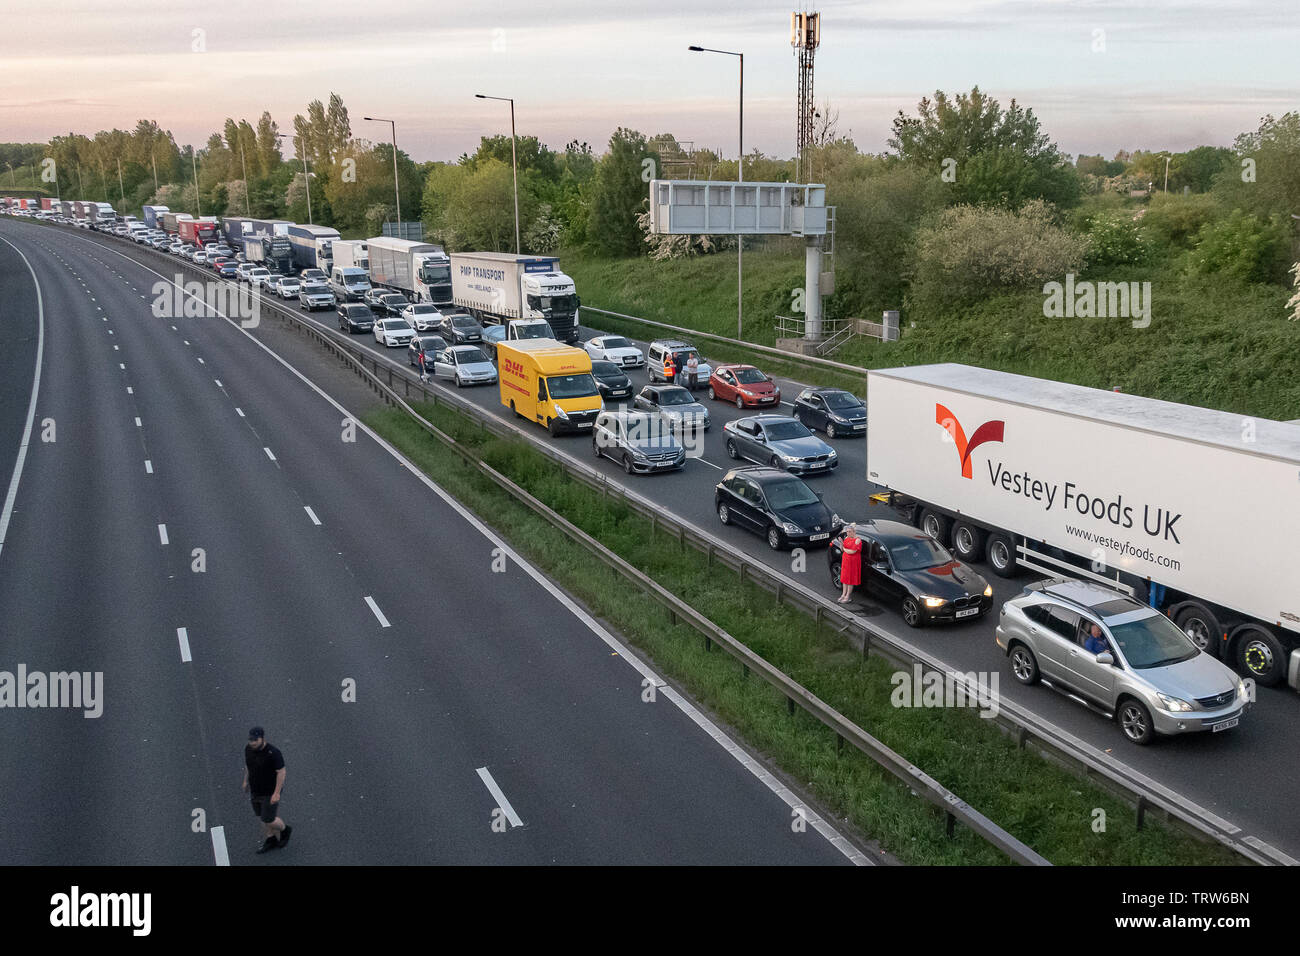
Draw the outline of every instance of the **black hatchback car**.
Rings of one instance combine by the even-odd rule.
[[[885,601],[900,604],[905,622],[914,628],[933,622],[979,619],[991,609],[994,602],[992,588],[982,576],[958,560],[941,545],[921,530],[901,522],[885,520],[858,522],[863,543],[861,586]],[[828,566],[833,586],[840,587],[843,534],[831,542],[828,552]]]
[[[865,404],[855,395],[845,390],[809,388],[802,391],[794,403],[794,415],[809,429],[824,431],[829,438],[858,436],[865,436],[867,425],[867,410]]]
[[[602,399],[615,402],[631,400],[633,387],[630,379],[615,362],[600,360],[594,360],[592,364],[592,374],[596,381]]]
[[[388,317],[401,317],[403,311],[411,304],[405,296],[399,293],[387,293],[380,297],[380,302]]]
[[[423,354],[426,369],[431,376],[434,372],[434,362],[437,355],[448,347],[447,343],[441,336],[423,333],[413,336],[408,346],[408,360],[411,365],[418,368],[420,364],[420,358]]]
[[[338,326],[341,331],[350,332],[363,332],[373,330],[374,315],[366,305],[359,303],[344,303],[337,307]]]
[[[476,344],[482,341],[483,335],[483,330],[479,323],[470,315],[463,313],[455,313],[443,317],[439,327],[439,334],[451,344]]]
[[[807,485],[803,480],[780,469],[760,466],[732,469],[715,488],[715,508],[722,525],[734,524],[763,535],[773,550],[780,550],[799,545],[827,544],[841,527],[841,521]]]

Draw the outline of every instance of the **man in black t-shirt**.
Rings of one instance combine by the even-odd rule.
[[[286,773],[284,760],[280,750],[266,741],[263,728],[256,726],[249,731],[249,741],[245,750],[245,772],[241,790],[250,791],[253,811],[263,823],[263,838],[256,852],[260,854],[287,845],[292,829],[277,814]]]

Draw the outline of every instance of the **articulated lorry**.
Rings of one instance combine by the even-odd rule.
[[[207,217],[197,219],[186,217],[177,221],[178,237],[184,242],[199,246],[203,246],[220,241],[220,234],[217,221],[213,218]]]
[[[92,224],[98,228],[109,226],[117,221],[117,213],[108,202],[95,202],[87,204],[90,210],[89,218]]]
[[[517,319],[543,319],[549,324],[558,340],[573,344],[579,340],[578,310],[580,303],[573,280],[559,270],[558,259],[551,257],[521,256],[502,253],[471,252],[451,254],[453,303],[485,324],[498,324]]]
[[[946,364],[868,372],[867,478],[887,491],[872,498],[889,504],[965,561],[987,559],[995,574],[1010,578],[1022,568],[1110,584],[1163,611],[1202,648],[1263,685],[1300,682],[1300,572],[1290,552],[1300,528],[1300,426],[967,366]]]
[[[332,243],[340,238],[338,231],[332,228],[312,225],[290,224],[286,231],[292,247],[293,262],[299,271],[309,269],[319,269],[328,276],[332,269]]]
[[[385,287],[404,294],[413,302],[430,302],[440,307],[451,303],[450,259],[440,245],[390,237],[375,237],[366,241],[370,280],[373,285]]]
[[[170,235],[179,236],[179,229],[181,221],[191,220],[195,217],[187,213],[172,212],[170,211],[163,215],[163,230]]]
[[[168,207],[164,205],[143,205],[142,210],[145,224],[150,229],[159,229],[163,228],[163,219],[169,211]]]

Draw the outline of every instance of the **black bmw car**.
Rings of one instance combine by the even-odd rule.
[[[994,602],[992,588],[982,576],[952,556],[944,547],[920,530],[902,522],[876,520],[858,523],[863,543],[861,587],[885,601],[900,603],[905,623],[915,628],[933,622],[979,619],[991,609]],[[841,587],[842,534],[829,544],[828,563],[831,580],[835,587]]]
[[[810,388],[801,391],[794,404],[794,415],[809,429],[824,431],[829,438],[860,436],[865,436],[867,424],[867,410],[865,404],[856,396],[844,390]]]
[[[621,402],[630,401],[632,395],[633,387],[630,379],[616,363],[609,361],[597,360],[592,362],[592,374],[595,379],[602,398],[608,402]]]
[[[732,469],[715,488],[715,508],[722,525],[735,524],[764,536],[772,550],[781,550],[795,546],[824,545],[840,530],[841,521],[807,485],[802,479],[777,468],[759,466]]]

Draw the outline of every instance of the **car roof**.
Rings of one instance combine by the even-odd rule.
[[[765,413],[735,419],[736,424],[742,421],[752,421],[762,424],[784,423],[799,420],[791,416],[782,415],[770,413]]]
[[[1123,592],[1097,582],[1064,578],[1054,578],[1030,586],[1025,589],[1093,611],[1105,618],[1118,616],[1145,607],[1141,603]]]
[[[682,348],[687,349],[693,349],[694,346],[677,339],[660,339],[652,342],[651,346],[659,346],[670,350]]]
[[[714,367],[714,371],[753,369],[757,370],[755,366],[749,364],[737,363],[725,363]]]
[[[730,470],[724,478],[734,475],[742,475],[762,483],[777,479],[791,479],[799,481],[799,477],[791,474],[785,470],[766,466],[753,465],[738,467]]]

